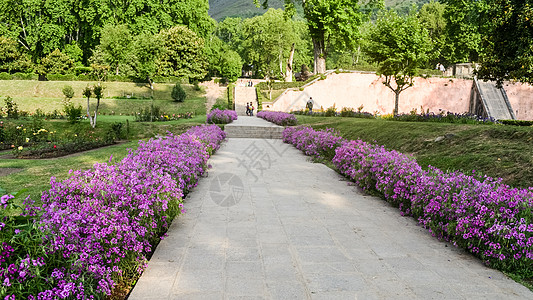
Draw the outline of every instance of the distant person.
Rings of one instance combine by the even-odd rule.
[[[308,108],[309,112],[309,114],[312,114],[313,106],[313,100],[311,96],[307,102],[306,107]]]
[[[441,64],[440,64],[439,69],[444,75],[445,70],[446,71],[445,67]]]
[[[250,116],[253,116],[254,107],[251,101],[250,103]]]
[[[250,107],[249,103],[246,103],[246,115],[249,116],[250,114]]]

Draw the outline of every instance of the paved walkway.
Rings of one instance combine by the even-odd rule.
[[[187,213],[176,219],[168,232],[168,237],[161,242],[129,299],[533,299],[533,293],[496,271],[483,266],[480,261],[466,253],[432,237],[412,219],[400,216],[399,211],[378,198],[367,196],[324,165],[311,163],[300,151],[277,140],[229,138],[222,147],[209,161],[213,167],[186,199]]]

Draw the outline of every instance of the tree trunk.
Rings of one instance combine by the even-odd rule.
[[[324,74],[326,71],[326,54],[324,44],[324,38],[322,37],[321,39],[313,38],[314,64],[314,74],[320,74],[318,73]]]
[[[89,118],[90,124],[94,129],[93,123],[93,120],[90,114],[90,100],[89,102],[90,98],[88,96],[87,99],[87,117]]]
[[[119,67],[117,64],[116,70],[116,74],[114,74],[118,76],[119,74]]]
[[[395,103],[393,115],[394,113],[394,115],[398,115],[399,98],[400,92],[401,94],[401,90],[396,90],[394,91],[395,93]]]
[[[293,72],[293,60],[295,49],[295,43],[292,43],[290,54],[287,63],[285,77],[285,81],[288,82],[292,82]]]
[[[95,109],[94,118],[92,125],[93,129],[94,128],[96,127],[97,115],[98,110],[99,106],[100,99],[98,97],[97,100],[97,104]]]

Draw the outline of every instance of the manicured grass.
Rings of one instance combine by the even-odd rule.
[[[82,105],[85,113],[87,102],[80,92],[88,85],[93,86],[97,82],[72,81],[74,82],[48,81],[44,82],[40,81],[10,80],[0,81],[0,106],[4,106],[3,99],[8,96],[12,97],[17,104],[20,110],[33,112],[38,108],[45,112],[50,112],[57,110],[62,112],[63,108],[62,102],[64,98],[62,90],[65,85],[71,85],[76,93],[72,101],[75,105]],[[105,87],[104,94],[105,98],[101,100],[99,112],[103,114],[128,115],[133,115],[141,109],[151,106],[149,86],[145,84],[114,82],[102,82]],[[173,84],[154,84],[154,105],[160,107],[166,114],[175,114],[189,112],[199,115],[206,114],[204,91],[196,91],[192,85],[182,85],[187,94],[186,100],[182,103],[173,102],[170,96]],[[96,99],[91,98],[91,112],[94,108]],[[127,94],[136,98],[126,98]]]
[[[342,136],[348,139],[358,139],[383,145],[389,149],[394,149],[414,156],[422,167],[431,165],[443,170],[458,170],[469,174],[473,170],[492,177],[502,177],[504,182],[514,187],[528,187],[532,185],[533,179],[533,128],[497,125],[465,125],[442,123],[399,122],[391,121],[350,118],[297,116],[299,124],[307,124],[315,128],[334,128],[340,132]],[[435,142],[436,137],[448,135],[453,135],[439,142]]]

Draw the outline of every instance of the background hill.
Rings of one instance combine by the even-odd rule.
[[[250,18],[255,16],[264,14],[267,11],[261,7],[257,8],[253,2],[253,0],[209,0],[209,15],[213,18],[218,21],[222,21],[225,17],[233,17]],[[282,0],[269,0],[270,7],[277,8],[282,8],[284,1]]]
[[[221,21],[227,17],[235,17],[248,18],[262,14],[266,12],[263,8],[258,8],[254,5],[253,0],[209,0],[209,15],[217,21]],[[413,3],[420,7],[426,3],[430,2],[430,0],[385,0],[386,7],[394,9],[401,12],[407,12]],[[269,0],[270,6],[274,8],[282,8],[284,0]]]

